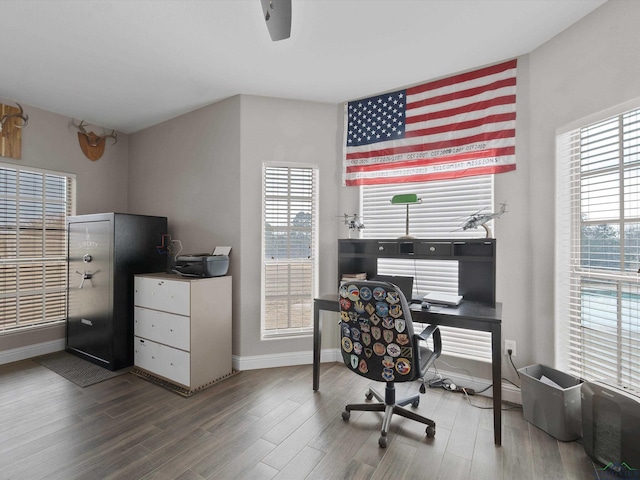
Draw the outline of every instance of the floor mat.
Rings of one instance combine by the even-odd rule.
[[[103,381],[129,372],[132,367],[127,367],[117,371],[111,371],[89,362],[83,359],[64,351],[60,351],[33,358],[34,361],[78,385],[82,387],[86,387]]]

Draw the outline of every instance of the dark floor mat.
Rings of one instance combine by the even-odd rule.
[[[60,351],[33,358],[34,361],[78,385],[82,387],[86,387],[129,372],[132,367],[127,367],[117,371],[111,371],[89,362],[64,351]]]

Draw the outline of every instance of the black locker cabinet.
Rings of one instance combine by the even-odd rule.
[[[66,344],[67,351],[110,370],[117,370],[133,364],[133,312],[134,274],[160,272],[165,271],[167,256],[160,253],[157,247],[162,244],[162,235],[167,233],[167,218],[163,217],[110,213],[70,216],[67,221],[68,245],[68,274]]]

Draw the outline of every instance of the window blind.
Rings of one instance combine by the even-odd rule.
[[[406,205],[391,205],[390,199],[396,194],[415,193],[423,200],[421,204],[409,205],[409,233],[417,238],[426,239],[451,238],[476,238],[484,236],[484,230],[462,230],[462,224],[471,215],[479,211],[490,212],[493,204],[493,175],[486,175],[458,179],[405,184],[361,186],[361,214],[365,227],[362,231],[364,238],[396,238],[405,234],[406,222]],[[414,276],[414,296],[419,297],[431,291],[458,294],[458,265],[456,261],[446,261],[403,259],[378,259],[378,274]],[[488,332],[471,332],[450,327],[441,327],[443,352],[447,354],[490,361],[491,357],[491,338]]]
[[[0,165],[0,332],[60,321],[66,319],[66,281],[67,275],[66,252],[66,217],[74,212],[74,177],[50,172]]]
[[[561,366],[577,376],[587,379],[609,378],[625,385],[640,386],[640,283],[638,277],[640,262],[640,110],[633,110],[566,133],[558,136],[557,195],[556,316],[558,342],[556,349]]]
[[[263,174],[264,184],[263,207],[263,229],[262,328],[263,336],[286,335],[311,332],[313,324],[313,300],[316,296],[317,274],[316,262],[317,254],[317,169],[305,167],[277,166],[264,165]]]

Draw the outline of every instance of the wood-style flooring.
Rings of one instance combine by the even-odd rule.
[[[521,408],[503,412],[503,447],[493,445],[492,410],[472,407],[462,394],[431,389],[422,398],[417,411],[437,421],[436,437],[427,440],[423,425],[394,416],[387,449],[378,448],[381,413],[353,412],[348,423],[340,417],[346,403],[362,403],[369,381],[348,371],[342,364],[322,364],[321,391],[313,393],[310,365],[241,372],[187,399],[133,375],[126,374],[83,389],[30,360],[0,366],[0,479],[180,479],[184,480],[209,479],[391,479],[473,479],[488,480],[597,479],[599,473],[578,442],[560,442],[524,420]],[[482,407],[490,407],[490,399],[473,395],[471,402]],[[398,384],[399,391],[417,391],[418,384]]]

